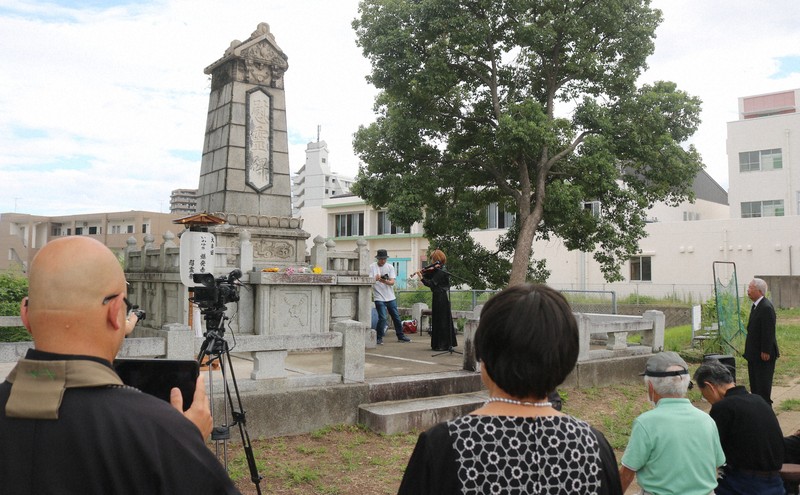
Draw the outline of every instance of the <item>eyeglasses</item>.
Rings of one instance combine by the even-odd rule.
[[[123,300],[126,305],[126,316],[129,316],[134,307],[134,305],[125,297],[123,297]],[[108,304],[112,300],[119,296],[119,292],[118,294],[110,295],[105,297],[102,302],[103,305]]]

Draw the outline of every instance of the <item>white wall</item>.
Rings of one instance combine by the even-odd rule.
[[[794,113],[734,121],[727,124],[728,135],[727,148],[729,167],[729,201],[731,218],[741,218],[741,202],[784,199],[784,215],[798,215],[798,194],[800,190],[800,114]],[[773,149],[782,148],[783,169],[777,170],[745,172],[739,172],[739,152]]]

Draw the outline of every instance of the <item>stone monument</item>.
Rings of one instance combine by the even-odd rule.
[[[291,218],[291,185],[289,164],[284,79],[284,74],[288,69],[287,57],[280,48],[266,23],[261,23],[245,42],[234,40],[221,58],[203,70],[212,77],[198,194],[198,212],[206,212],[225,219],[227,224],[208,229],[216,235],[220,255],[239,247],[240,235],[245,229],[253,247],[253,266],[258,269],[270,266],[283,267],[304,263],[305,259],[305,241],[309,236],[302,228],[302,218]]]

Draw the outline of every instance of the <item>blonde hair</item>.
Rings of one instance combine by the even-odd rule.
[[[447,260],[446,256],[444,252],[438,249],[437,249],[432,252],[430,256],[431,260],[435,262],[439,262],[443,264],[446,264],[446,260]]]

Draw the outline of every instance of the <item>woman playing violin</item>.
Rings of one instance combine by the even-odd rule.
[[[431,265],[422,269],[419,273],[422,277],[422,283],[432,290],[432,312],[431,321],[432,325],[431,344],[432,349],[436,351],[446,351],[457,346],[456,333],[451,312],[451,307],[449,298],[450,278],[445,268],[446,256],[443,251],[436,249],[431,254]]]

